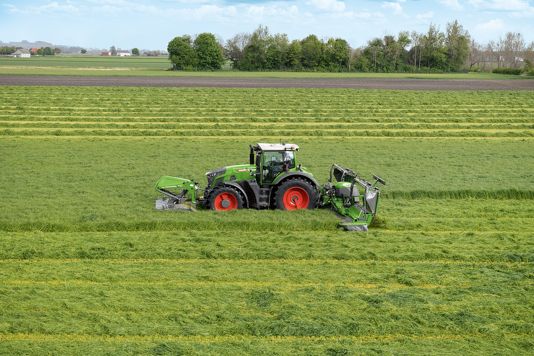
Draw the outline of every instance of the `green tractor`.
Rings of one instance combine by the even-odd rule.
[[[331,166],[329,182],[321,186],[313,175],[298,163],[296,156],[299,147],[294,144],[277,144],[259,143],[250,146],[249,164],[227,166],[207,172],[207,185],[201,197],[199,184],[192,180],[168,176],[161,177],[156,184],[156,189],[166,197],[156,200],[156,209],[193,210],[201,208],[223,211],[245,208],[294,210],[303,209],[312,209],[320,207],[330,207],[345,219],[339,225],[348,231],[366,231],[377,211],[380,190],[376,187],[377,183],[386,184],[380,177],[374,175],[375,182],[371,183],[358,176],[355,172],[335,164]]]

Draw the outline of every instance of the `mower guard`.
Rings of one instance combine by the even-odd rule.
[[[380,191],[376,186],[377,182],[385,185],[385,181],[376,175],[373,176],[376,180],[374,184],[367,181],[350,169],[335,164],[331,166],[329,182],[324,187],[323,204],[330,204],[333,210],[345,218],[337,225],[348,231],[367,231],[368,227],[377,211]],[[341,194],[339,187],[350,187],[349,193]]]

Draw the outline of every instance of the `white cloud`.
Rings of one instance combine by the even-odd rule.
[[[473,6],[480,9],[500,11],[515,11],[528,10],[532,8],[527,0],[469,0],[469,3]]]
[[[440,3],[454,10],[456,10],[458,11],[463,9],[463,7],[459,2],[458,0],[440,0]]]
[[[494,32],[501,31],[503,30],[505,26],[504,22],[500,19],[492,19],[492,20],[482,23],[481,23],[476,26],[476,30],[479,32]]]
[[[396,14],[401,14],[403,10],[401,5],[400,2],[385,2],[380,6],[385,9],[391,10]]]
[[[10,4],[5,4],[5,5],[10,13],[29,14],[34,15],[46,13],[79,13],[79,8],[70,1],[62,2],[53,1],[37,6],[34,5],[30,6],[20,7]]]
[[[418,13],[415,17],[418,22],[426,23],[434,17],[434,12],[432,11],[427,11],[429,12],[419,13]]]
[[[262,18],[268,16],[272,16],[293,17],[298,16],[299,10],[296,5],[284,6],[280,6],[273,4],[267,4],[265,5],[246,5],[243,7],[247,15],[257,18]]]
[[[349,11],[342,14],[341,15],[342,17],[354,19],[382,19],[384,18],[384,14],[380,12],[359,11]]]
[[[344,2],[343,1],[333,0],[310,0],[310,4],[317,8],[317,9],[330,12],[341,12],[345,10],[346,6]]]

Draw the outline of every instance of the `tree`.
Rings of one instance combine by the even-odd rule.
[[[17,49],[16,47],[10,46],[4,46],[0,47],[0,55],[8,55],[14,53]]]
[[[447,24],[447,34],[445,39],[445,43],[447,48],[447,52],[449,71],[460,71],[464,66],[469,56],[469,51],[470,37],[468,32],[456,21]]]
[[[174,70],[191,70],[195,67],[196,61],[196,55],[191,43],[191,36],[185,35],[180,37],[176,37],[169,42],[167,49]]]
[[[395,63],[395,70],[397,71],[401,69],[400,67],[402,64],[402,71],[406,70],[406,68],[408,61],[408,53],[407,49],[406,49],[411,42],[410,36],[407,31],[401,31],[397,37],[397,47],[398,51]]]
[[[117,50],[115,46],[111,46],[110,49],[111,56],[116,56],[117,54]]]
[[[267,27],[260,25],[251,35],[248,42],[245,47],[243,52],[243,56],[242,60],[240,64],[240,69],[249,70],[262,70],[266,69],[267,65],[267,48],[270,38],[269,31]]]
[[[83,48],[80,50],[81,55],[82,54],[86,54],[87,52],[87,50]]]
[[[145,51],[144,50],[143,55],[151,57],[156,57],[161,55],[162,54],[161,51],[157,50],[154,50],[150,51]],[[170,53],[168,53],[169,55],[169,59],[170,57]]]
[[[197,62],[197,68],[201,70],[216,70],[221,69],[224,62],[223,52],[222,48],[212,33],[202,33],[195,38],[193,45],[195,51]]]
[[[354,71],[363,72],[367,72],[371,71],[371,65],[367,56],[364,55],[364,49],[362,48],[357,48],[353,53],[351,61],[352,63],[352,68]]]
[[[364,50],[364,55],[369,58],[370,57],[372,66],[372,70],[375,72],[384,71],[384,48],[385,46],[382,40],[377,38],[369,42],[368,48]]]
[[[413,46],[409,52],[410,60],[413,65],[416,69],[420,69],[421,65],[422,51],[422,36],[424,36],[420,34],[415,31],[414,30],[411,34],[411,38]]]
[[[448,70],[447,57],[447,48],[445,45],[445,36],[436,25],[431,24],[426,34],[422,36],[421,41],[422,49],[421,47],[422,55],[421,59],[428,69]]]
[[[285,65],[288,47],[289,47],[289,41],[286,34],[276,34],[276,35],[269,37],[267,41],[266,58],[266,69],[273,70],[280,70],[285,69]]]
[[[345,39],[336,38],[338,39],[330,38],[324,46],[324,66],[330,71],[344,71],[348,70],[349,63],[350,59],[350,47]]]
[[[296,70],[300,70],[302,66],[302,49],[301,42],[297,40],[293,40],[289,45],[286,53],[285,62],[285,67],[289,69]]]
[[[232,67],[235,69],[239,69],[240,64],[243,59],[244,54],[244,50],[246,46],[250,40],[251,35],[244,33],[240,33],[231,38],[232,39],[227,40],[226,44],[224,48],[224,53],[225,57],[229,59],[232,63]]]
[[[502,58],[503,64],[508,67],[519,68],[522,63],[523,56],[526,49],[525,42],[522,35],[519,33],[507,32],[505,37],[500,39],[498,45],[498,50],[499,54]]]
[[[40,55],[44,56],[49,55],[54,55],[54,52],[52,48],[50,47],[42,47],[37,50],[37,54]]]
[[[468,59],[469,69],[472,70],[476,67],[480,66],[480,62],[484,62],[484,52],[482,46],[474,40],[472,40],[470,44],[469,53]]]
[[[133,48],[131,51],[132,55],[135,56],[139,56],[140,54],[140,52],[138,48]]]
[[[56,55],[61,53],[61,49],[56,47],[56,48],[53,49],[54,55]]]
[[[302,64],[305,69],[312,70],[319,70],[323,59],[323,43],[314,35],[310,35],[301,41],[302,51]]]

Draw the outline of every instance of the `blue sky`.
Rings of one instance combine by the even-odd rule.
[[[268,26],[271,32],[287,33],[290,39],[302,38],[313,32],[321,38],[340,37],[347,39],[353,47],[361,46],[374,37],[397,33],[402,30],[424,32],[432,22],[444,30],[447,22],[457,18],[479,43],[500,38],[507,31],[521,32],[527,42],[534,41],[534,0],[390,0],[386,1],[370,0],[363,1],[339,0],[252,1],[156,0],[152,1],[144,0],[0,0],[0,41],[43,40],[56,44],[75,45],[91,48],[108,48],[112,45],[126,49],[137,47],[147,49],[165,49],[168,41],[177,35],[212,32],[222,39],[227,39],[238,32],[251,32],[260,24]]]

